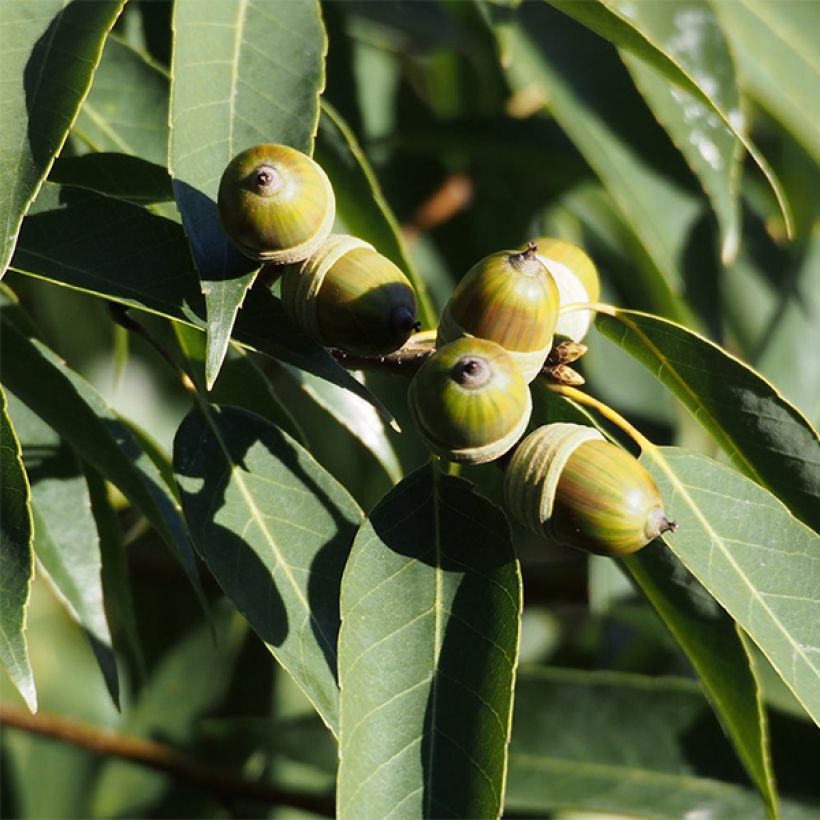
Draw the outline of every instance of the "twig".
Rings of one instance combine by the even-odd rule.
[[[123,735],[61,717],[42,714],[32,715],[22,709],[4,706],[0,710],[0,726],[18,729],[84,748],[100,755],[116,757],[165,773],[178,780],[187,782],[224,798],[233,799],[241,798],[266,804],[289,806],[327,817],[334,817],[334,799],[330,796],[316,796],[278,788],[264,783],[250,781],[187,755],[167,745],[146,739]]]
[[[408,243],[414,242],[421,233],[427,232],[451,219],[461,211],[469,206],[473,197],[473,185],[471,179],[463,174],[452,174],[446,178],[437,190],[426,200],[420,206],[408,222],[402,226],[402,234]]]

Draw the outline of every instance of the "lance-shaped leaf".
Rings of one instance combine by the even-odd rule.
[[[651,64],[623,49],[621,55],[643,97],[701,182],[718,220],[722,237],[722,254],[725,264],[734,260],[738,249],[741,228],[738,195],[741,168],[742,144],[713,108],[689,90],[673,84]],[[664,50],[681,64],[702,89],[706,89],[716,105],[730,117],[738,130],[743,130],[743,119],[733,63],[724,36],[714,12],[707,0],[679,0],[679,2],[631,4],[631,22],[645,31],[651,31],[663,45]]]
[[[600,0],[588,3],[579,3],[568,0],[549,0],[553,5],[624,50],[629,51],[655,68],[671,83],[682,88],[707,105],[743,145],[764,174],[776,197],[789,230],[791,229],[791,214],[783,189],[765,158],[746,135],[742,112],[737,108],[725,108],[726,99],[719,93],[720,87],[701,71],[689,48],[681,48],[680,36],[691,38],[697,36],[692,18],[686,19],[688,8],[678,3],[634,3],[627,0]]]
[[[517,687],[507,800],[507,810],[542,815],[563,807],[598,812],[665,818],[692,816],[766,818],[765,807],[743,779],[742,771],[731,765],[731,752],[706,700],[692,681],[673,678],[653,678],[617,673],[522,667]]]
[[[336,733],[338,722],[337,647],[341,574],[362,515],[353,498],[295,441],[263,418],[238,408],[210,406],[187,416],[177,433],[174,448],[174,463],[184,508],[196,548],[224,590],[287,671],[308,696],[327,725]]]
[[[660,539],[651,546],[623,559],[625,566],[694,667],[711,705],[752,781],[766,802],[772,816],[777,816],[777,793],[773,776],[767,723],[760,688],[746,638],[735,622],[666,546]]]
[[[169,79],[167,73],[115,35],[108,38],[89,93],[80,110],[72,134],[95,151],[122,152],[163,166],[167,163],[169,130],[168,123],[169,95]]]
[[[753,95],[800,141],[816,162],[820,164],[820,124],[817,113],[820,102],[820,67],[817,60],[817,39],[820,34],[820,7],[815,3],[778,0],[741,0],[733,3],[715,3],[715,9],[732,44],[746,84]]]
[[[40,342],[20,333],[4,315],[0,323],[0,365],[6,387],[53,429],[106,478],[111,481],[152,524],[177,555],[203,606],[204,598],[186,529],[177,501],[156,467],[128,428],[95,389]]]
[[[785,506],[763,488],[730,469],[704,457],[675,448],[651,448],[640,459],[655,477],[665,502],[665,509],[680,525],[679,531],[665,540],[673,552],[706,589],[723,606],[757,644],[810,715],[820,723],[820,644],[816,627],[816,615],[820,585],[820,536],[791,516]]]
[[[30,491],[22,460],[20,445],[8,413],[5,391],[0,386],[0,540],[0,589],[0,658],[10,677],[32,712],[37,710],[37,696],[25,638],[26,615],[34,566],[34,558],[32,546],[33,526],[30,504]]]
[[[14,270],[205,329],[205,307],[181,225],[134,205],[91,192],[46,185],[25,222],[13,264]],[[335,361],[328,351],[293,328],[280,303],[267,289],[253,289],[237,321],[235,336],[240,343],[306,370],[346,388],[373,404],[387,421],[393,417],[375,397]]]
[[[427,327],[436,327],[437,317],[430,301],[425,284],[404,248],[396,219],[383,196],[378,181],[353,133],[337,111],[327,102],[323,103],[314,157],[326,171],[334,187],[337,209],[337,221],[334,230],[352,234],[371,243],[377,250],[391,260],[406,274],[413,285],[418,300],[420,321]]]
[[[103,0],[93,3],[59,0],[45,0],[35,3],[21,3],[16,0],[1,0],[0,5],[3,33],[0,49],[0,71],[3,127],[0,133],[0,277],[4,273],[12,255],[22,220],[67,136],[81,103],[87,92],[107,34],[121,10],[124,0]]]
[[[100,545],[96,524],[91,511],[89,491],[77,457],[55,432],[20,401],[12,395],[10,407],[23,449],[23,457],[31,487],[36,557],[47,573],[73,619],[81,626],[90,644],[113,700],[119,707],[119,681],[110,632],[103,604]]]
[[[681,326],[651,315],[617,309],[610,315],[598,314],[596,326],[645,366],[674,393],[726,452],[738,468],[774,493],[798,516],[816,529],[820,528],[820,442],[810,423],[769,384],[754,371],[711,342]]]
[[[504,515],[460,478],[442,476],[429,464],[406,478],[378,504],[358,533],[342,583],[339,667],[341,690],[340,764],[337,795],[340,818],[368,816],[497,817],[502,807],[521,611],[520,573]]]
[[[216,204],[220,176],[228,163],[238,152],[259,143],[283,143],[311,154],[319,113],[319,96],[324,86],[324,55],[327,44],[316,0],[244,0],[236,3],[181,0],[174,5],[174,50],[172,70],[170,162],[176,197],[198,269],[207,306],[208,322],[208,355],[206,365],[207,386],[214,384],[226,352],[236,316],[259,265],[242,256],[228,240],[220,225]]]

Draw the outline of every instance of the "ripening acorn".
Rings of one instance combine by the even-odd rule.
[[[218,207],[221,221],[227,235],[247,255],[255,259],[281,264],[301,261],[315,252],[329,235],[335,218],[335,198],[331,184],[323,169],[310,157],[288,146],[275,144],[263,144],[244,150],[231,160],[221,178],[218,195]]]
[[[557,543],[600,555],[619,556],[635,552],[663,533],[676,531],[677,525],[667,518],[660,493],[652,476],[631,454],[609,442],[594,428],[570,423],[554,423],[537,428],[522,441],[511,457],[505,474],[505,495],[511,514],[528,529]]]
[[[600,295],[600,284],[597,268],[588,255],[580,248],[563,240],[546,237],[540,237],[533,241],[537,246],[537,256],[547,268],[558,286],[560,307],[572,304],[597,302]],[[555,331],[559,335],[565,336],[579,343],[585,337],[592,319],[592,311],[577,310],[559,316]]]
[[[355,355],[370,356],[385,355],[400,348],[418,326],[416,297],[412,285],[399,268],[365,241],[352,236],[332,234],[311,257],[301,263],[286,267],[282,276],[282,299],[285,310],[299,328],[325,346],[337,347]]]
[[[532,409],[529,387],[515,362],[501,346],[489,340],[466,337],[442,346],[421,366],[411,382],[408,393],[410,408],[418,430],[427,445],[434,453],[450,461],[477,464],[497,459],[513,447],[526,429]]]
[[[538,259],[534,243],[523,251],[503,251],[487,256],[471,268],[459,283],[444,310],[438,330],[438,345],[466,336],[491,340],[502,346],[518,364],[527,382],[532,381],[540,371],[551,348],[558,315],[559,297],[558,288],[543,263]]]

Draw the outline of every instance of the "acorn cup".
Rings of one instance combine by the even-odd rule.
[[[546,268],[537,258],[536,245],[531,243],[525,251],[501,251],[484,258],[471,268],[458,285],[444,310],[438,330],[437,344],[441,345],[459,338],[472,336],[493,341],[505,348],[520,368],[528,383],[536,377],[552,347],[553,335],[558,317],[559,293],[556,285]]]
[[[325,346],[337,347],[353,354],[365,356],[383,356],[400,348],[418,327],[416,297],[411,283],[397,266],[367,243],[355,237],[344,235],[331,235],[311,257],[303,262],[286,267],[283,274],[281,295],[285,310],[299,328]]]
[[[513,447],[525,430],[531,414],[532,404],[528,385],[515,362],[502,347],[492,341],[467,337],[442,346],[421,366],[411,382],[408,393],[409,404],[417,428],[428,447],[442,458],[456,462],[479,464],[497,459]]]
[[[331,183],[322,168],[308,156],[288,146],[275,144],[263,144],[242,151],[228,164],[221,178],[218,195],[218,208],[224,231],[242,252],[255,259],[283,264],[304,260],[318,249],[330,233],[335,217],[335,199]]]
[[[570,423],[554,423],[537,428],[524,439],[510,459],[505,476],[505,494],[511,514],[531,531],[557,543],[600,555],[620,556],[635,552],[663,533],[676,531],[678,525],[667,518],[658,488],[648,471],[630,454],[608,441],[594,428]]]
[[[600,284],[596,267],[588,255],[578,247],[562,240],[546,237],[540,237],[533,241],[537,246],[537,256],[550,272],[558,287],[560,308],[570,304],[597,302],[600,296]],[[579,342],[585,337],[593,317],[592,311],[577,310],[558,317],[555,333]]]

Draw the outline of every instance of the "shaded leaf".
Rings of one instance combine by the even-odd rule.
[[[100,545],[95,521],[92,515],[88,487],[76,456],[54,431],[21,402],[13,397],[10,406],[22,446],[24,462],[31,486],[36,556],[72,617],[81,627],[91,646],[114,703],[119,707],[119,681],[109,628],[103,604]]]
[[[375,175],[353,133],[337,111],[324,101],[322,109],[314,157],[326,171],[334,187],[337,205],[337,219],[334,231],[349,233],[369,242],[381,253],[391,260],[407,275],[413,286],[418,300],[420,320],[425,327],[436,327],[438,318],[428,297],[426,285],[405,250],[400,236],[398,224],[383,195]]]
[[[0,49],[0,74],[3,78],[2,103],[3,128],[0,138],[0,277],[4,273],[12,255],[22,220],[64,142],[81,103],[87,92],[107,34],[121,10],[124,0],[102,0],[98,2],[51,0],[35,3],[21,3],[16,0],[1,0],[0,9],[4,35]]]
[[[326,42],[317,1],[281,0],[273,4],[260,0],[246,0],[240,3],[202,3],[197,0],[181,0],[175,4],[173,25],[175,34],[172,69],[170,162],[177,202],[198,270],[207,307],[208,349],[205,380],[209,388],[214,384],[225,355],[236,315],[260,265],[239,254],[222,230],[216,207],[219,180],[226,165],[240,151],[260,143],[282,143],[311,154],[319,113],[319,95],[324,86],[324,57]]]
[[[439,475],[430,464],[410,475],[379,503],[359,531],[342,581],[342,626],[339,644],[341,695],[340,764],[337,797],[340,818],[372,816],[498,817],[502,807],[521,610],[520,574],[504,515],[460,478]]]
[[[757,373],[706,339],[674,323],[646,314],[616,309],[612,315],[598,314],[596,326],[638,360],[669,388],[727,453],[737,467],[773,492],[796,514],[816,529],[820,526],[820,441],[808,421]]]
[[[128,428],[89,383],[84,380],[41,343],[22,334],[3,315],[1,323],[0,365],[6,386],[24,403],[124,494],[134,506],[142,512],[177,555],[196,593],[204,607],[204,598],[186,529],[176,500],[157,469]]]
[[[790,0],[739,0],[731,3],[715,3],[715,10],[733,47],[745,84],[759,101],[800,141],[816,162],[820,165],[820,124],[816,115],[820,105],[820,66],[817,60],[817,40],[820,35],[820,9],[815,3]]]
[[[0,658],[11,679],[32,712],[37,710],[37,696],[25,638],[26,618],[31,582],[34,572],[34,558],[32,546],[33,524],[30,506],[30,490],[22,460],[20,445],[8,413],[5,391],[0,386],[0,480],[0,573]]]
[[[564,807],[629,815],[671,818],[698,816],[764,818],[766,814],[762,802],[743,780],[742,772],[731,764],[731,751],[703,696],[691,681],[673,678],[654,678],[611,672],[598,672],[522,667],[517,687],[506,809],[540,813]]]
[[[817,591],[820,587],[820,536],[792,517],[777,499],[749,479],[709,459],[675,448],[661,448],[645,452],[641,459],[659,484],[667,512],[680,524],[680,531],[665,540],[669,547],[696,578],[754,640],[813,719],[820,722],[820,650],[816,627]]]
[[[181,225],[133,205],[90,192],[45,186],[21,232],[21,241],[12,264],[15,270],[205,329],[205,307]],[[326,350],[293,328],[280,303],[266,288],[252,290],[238,319],[235,336],[240,343],[307,370],[352,391],[373,404],[387,421],[393,417],[365,387],[349,375]]]
[[[338,726],[337,637],[339,626],[339,589],[342,571],[362,513],[347,491],[317,464],[310,454],[282,431],[258,416],[237,408],[212,406],[186,416],[175,438],[174,463],[185,512],[195,545],[223,589],[318,710],[325,723],[335,732]]]
[[[167,74],[139,52],[114,35],[108,38],[89,93],[81,108],[72,133],[94,151],[124,153],[163,166],[167,164],[169,130],[168,121],[169,99],[169,79]]]

